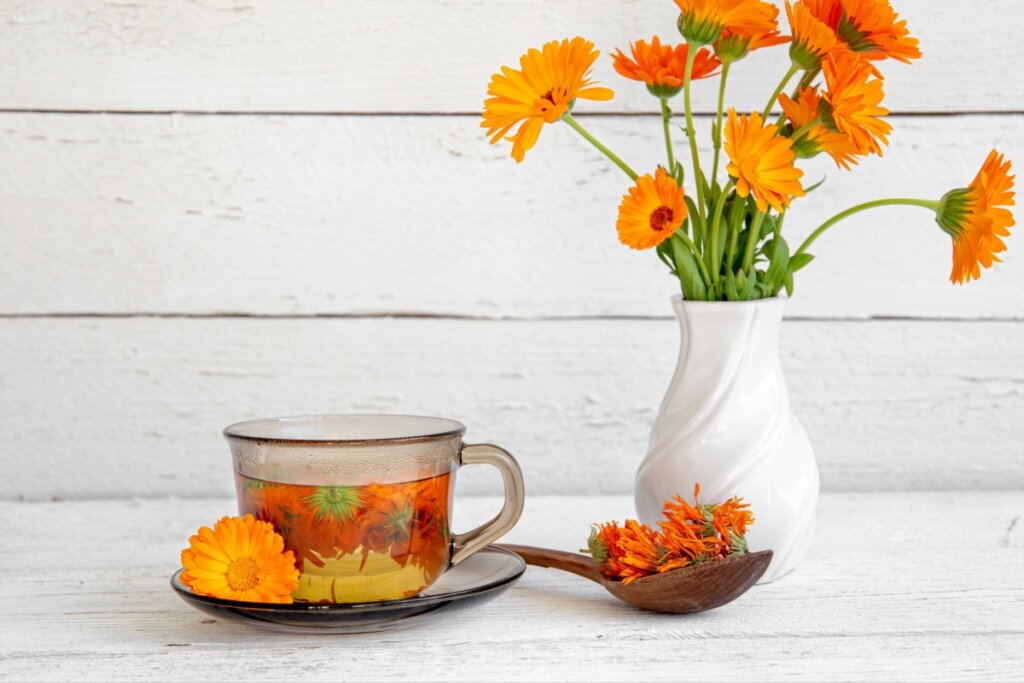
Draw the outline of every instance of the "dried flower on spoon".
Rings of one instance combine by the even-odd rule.
[[[678,495],[666,501],[663,508],[663,517],[657,530],[633,520],[627,520],[623,526],[611,522],[594,525],[587,543],[589,553],[599,565],[604,576],[620,579],[627,584],[638,578],[679,568],[748,553],[745,533],[754,520],[748,505],[737,496],[718,504],[699,503],[699,484],[695,487],[693,505]]]

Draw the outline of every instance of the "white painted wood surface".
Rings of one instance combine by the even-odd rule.
[[[519,0],[410,0],[286,3],[279,0],[116,1],[0,0],[0,438],[0,499],[225,495],[229,484],[220,428],[234,419],[280,413],[386,410],[449,414],[467,420],[475,437],[502,441],[523,458],[531,491],[551,493],[627,492],[670,370],[677,341],[666,298],[676,287],[652,255],[631,253],[615,243],[613,223],[624,179],[564,127],[549,130],[519,168],[503,148],[486,147],[477,116],[490,72],[550,37],[582,33],[606,50],[657,31],[674,40],[672,0],[606,2]],[[820,243],[817,262],[800,275],[782,348],[794,400],[818,448],[825,487],[836,491],[1024,487],[1024,353],[1024,273],[1014,237],[1005,263],[968,288],[948,285],[949,243],[923,211],[893,210],[852,220]],[[826,185],[797,206],[785,229],[798,239],[841,207],[882,195],[936,196],[969,181],[990,146],[1024,160],[1024,83],[1015,71],[1024,51],[1014,32],[1024,17],[1024,4],[1007,0],[949,3],[902,0],[897,5],[923,43],[923,60],[885,69],[895,132],[887,158],[869,160],[854,174],[839,174],[829,162],[811,165],[807,180],[829,175]],[[656,117],[619,115],[653,111],[642,88],[614,76],[605,57],[596,75],[619,91],[613,103],[580,105],[582,120],[638,167],[650,168],[663,154]],[[786,50],[757,53],[735,70],[729,98],[741,108],[761,107]],[[466,490],[487,493],[494,483],[466,472]],[[697,109],[710,111],[714,88],[698,84]]]
[[[5,257],[0,262],[0,311],[8,313],[95,312],[120,313],[417,313],[503,317],[624,315],[670,316],[666,298],[679,289],[652,252],[634,252],[618,244],[614,228],[617,204],[630,182],[565,126],[551,128],[521,167],[508,158],[508,149],[487,147],[475,117],[390,117],[108,116],[0,114],[0,197],[3,203]],[[979,282],[960,288],[949,285],[951,243],[927,211],[905,207],[867,213],[838,225],[814,246],[819,260],[800,273],[790,315],[835,318],[880,316],[1024,318],[1024,271],[1014,236],[1005,260]],[[1024,115],[896,119],[892,148],[884,159],[868,159],[856,173],[841,173],[827,159],[809,166],[808,183],[827,175],[826,185],[795,205],[785,227],[794,247],[826,218],[860,201],[889,196],[937,198],[953,187],[967,186],[992,145],[1016,159],[1024,159]],[[665,152],[658,123],[648,117],[611,117],[586,122],[638,168],[654,168]]]
[[[90,498],[136,496],[230,496],[230,460],[219,430],[231,422],[259,416],[337,412],[385,412],[438,414],[461,419],[469,426],[469,441],[493,441],[510,449],[521,461],[530,493],[628,493],[646,446],[647,433],[674,366],[678,334],[674,320],[472,321],[409,319],[142,319],[0,319],[0,355],[8,363],[0,382],[0,432],[4,437],[0,499]],[[1018,323],[889,321],[861,322],[786,321],[782,333],[783,362],[794,404],[816,448],[826,490],[1024,488],[1024,326]],[[498,482],[468,468],[463,472],[470,492],[498,493]]]
[[[0,548],[0,678],[15,680],[591,680],[1018,681],[1024,661],[1024,526],[1024,492],[949,492],[933,493],[825,494],[821,500],[819,531],[811,556],[800,569],[774,584],[757,587],[729,606],[699,615],[677,616],[643,613],[620,604],[592,583],[551,570],[532,568],[506,595],[475,610],[453,614],[415,630],[373,635],[304,637],[260,632],[240,625],[212,620],[181,602],[166,585],[188,533],[233,510],[232,500],[85,502],[46,504],[0,503],[5,533]],[[632,504],[626,497],[529,497],[523,520],[506,540],[571,549],[580,546],[591,521],[628,515]],[[457,503],[457,526],[483,518],[499,505],[497,498],[461,498]]]
[[[286,0],[235,0],[116,2],[69,0],[7,0],[0,4],[0,64],[0,107],[28,109],[391,112],[475,112],[480,108],[489,75],[503,64],[514,63],[525,49],[564,36],[585,35],[606,52],[656,33],[678,42],[675,20],[678,12],[671,0],[590,1],[586,0],[390,0],[378,2],[316,0],[297,6]],[[921,42],[924,56],[912,69],[898,65],[886,69],[891,108],[896,111],[1019,111],[1024,109],[1024,83],[1016,71],[1024,60],[1024,48],[1016,32],[1024,19],[1024,6],[1014,0],[974,0],[970,2],[902,0],[895,4]],[[734,68],[731,90],[739,107],[760,109],[788,64],[785,48],[761,52]],[[612,104],[583,107],[588,111],[651,111],[651,102],[640,87],[613,76],[608,58],[596,68],[597,76],[620,92]],[[697,88],[696,106],[710,112],[714,103],[714,87]]]

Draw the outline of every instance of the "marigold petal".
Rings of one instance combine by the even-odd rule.
[[[589,87],[579,91],[577,95],[578,98],[588,99],[598,101],[605,101],[613,99],[614,95],[614,91],[605,87]]]

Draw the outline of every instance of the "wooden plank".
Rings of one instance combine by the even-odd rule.
[[[377,112],[475,112],[480,108],[489,75],[503,64],[514,64],[525,49],[551,39],[583,34],[607,52],[659,32],[665,40],[678,41],[675,6],[668,0],[593,3],[585,1],[504,0],[481,3],[474,0],[411,0],[383,2],[323,2],[297,13],[291,3],[268,0],[219,0],[185,5],[171,0],[144,3],[49,0],[4,3],[0,8],[4,39],[0,44],[0,107],[26,109]],[[895,111],[1019,111],[1024,109],[1024,85],[1014,67],[1024,62],[1024,48],[1014,32],[1024,19],[1024,7],[1013,0],[990,0],[968,3],[936,3],[929,0],[901,0],[895,4],[921,42],[925,56],[912,69],[898,64],[886,69],[889,106]],[[732,70],[731,102],[742,109],[760,108],[789,64],[785,47],[758,53]],[[620,92],[612,104],[580,107],[587,111],[653,111],[652,100],[640,86],[616,77],[606,56],[594,73]],[[698,87],[695,106],[706,112],[714,110],[715,86]]]
[[[508,158],[508,150],[487,147],[473,117],[373,117],[105,116],[0,114],[0,191],[5,257],[0,262],[0,313],[109,312],[308,314],[418,313],[500,317],[627,315],[670,316],[667,297],[679,289],[652,253],[632,252],[618,244],[614,230],[616,207],[629,182],[564,126],[546,132],[522,168]],[[844,318],[879,316],[1024,318],[1024,275],[1013,239],[1005,262],[970,287],[956,288],[948,283],[950,242],[924,210],[902,207],[853,218],[815,245],[818,260],[799,275],[790,316]],[[1024,160],[1024,117],[965,116],[899,120],[889,156],[867,160],[857,174],[840,174],[828,160],[808,167],[808,183],[827,175],[826,185],[796,205],[785,227],[794,244],[829,216],[859,201],[893,195],[936,197],[970,181],[991,145]],[[586,121],[598,134],[640,169],[652,168],[664,154],[658,124],[645,117],[611,117]]]
[[[609,679],[679,680],[680,666],[698,680],[1015,680],[1024,662],[1024,592],[1018,579],[1024,548],[1005,543],[1006,533],[1024,511],[1024,494],[1017,492],[826,494],[821,499],[815,547],[804,565],[781,581],[755,588],[735,603],[715,611],[681,617],[643,613],[621,605],[594,585],[567,574],[532,567],[508,594],[480,609],[454,614],[426,627],[404,632],[316,639],[262,632],[210,619],[181,603],[165,584],[188,533],[234,509],[230,500],[87,502],[48,504],[0,504],[9,534],[0,546],[0,594],[6,605],[0,624],[0,673],[10,678],[115,680],[220,679],[409,680],[580,680]],[[630,514],[629,497],[530,497],[522,520],[507,540],[563,548],[577,548],[591,521]],[[499,504],[496,498],[459,498],[457,528],[490,514]],[[985,520],[966,533],[950,533],[966,520]]]
[[[468,440],[501,443],[521,458],[529,491],[536,493],[628,492],[645,449],[648,431],[674,367],[679,332],[671,321],[514,322],[386,319],[0,319],[0,358],[6,359],[0,381],[0,429],[6,445],[0,452],[0,500],[148,496],[225,496],[231,493],[229,455],[219,433],[228,423],[253,417],[334,412],[386,412],[445,415],[469,425]],[[787,321],[783,326],[782,357],[795,408],[816,447],[825,490],[881,490],[1024,487],[1024,355],[1024,323],[812,322]],[[463,484],[470,493],[497,491],[497,475],[467,467]]]

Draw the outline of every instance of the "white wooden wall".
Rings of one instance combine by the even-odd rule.
[[[521,167],[483,140],[478,115],[489,73],[545,39],[582,33],[606,51],[657,31],[671,39],[675,8],[670,0],[383,0],[379,2],[0,0],[0,472],[0,499],[228,495],[229,459],[218,430],[234,420],[267,415],[359,411],[435,413],[465,420],[470,439],[502,442],[520,457],[532,493],[627,492],[674,361],[677,335],[667,299],[675,287],[654,257],[618,247],[612,227],[624,180],[565,127],[549,128]],[[896,210],[851,220],[818,244],[818,261],[800,275],[783,337],[783,357],[794,402],[818,450],[825,489],[874,490],[1024,487],[1024,243],[1012,238],[1005,263],[968,288],[948,285],[949,243],[924,212]],[[890,152],[843,176],[826,162],[808,172],[829,181],[794,210],[786,229],[799,236],[850,203],[883,195],[934,196],[967,183],[992,145],[1024,165],[1023,5],[1015,0],[893,0],[922,41],[925,57],[913,67],[887,65],[887,89],[895,130]],[[663,148],[653,104],[641,87],[618,80],[604,59],[597,75],[619,93],[614,102],[579,106],[586,124],[640,169],[654,166]],[[759,107],[779,77],[785,51],[752,57],[737,68],[729,92],[739,107]],[[467,478],[469,490],[491,490],[495,483],[481,475]],[[713,99],[709,87],[695,98],[705,115]]]

